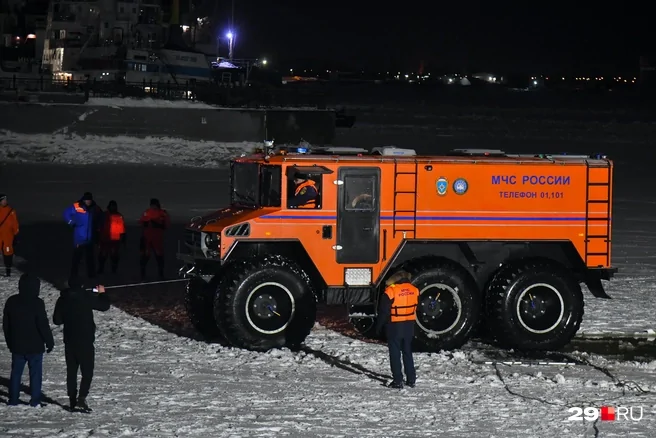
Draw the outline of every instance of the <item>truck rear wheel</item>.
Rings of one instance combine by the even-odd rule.
[[[500,345],[507,347],[525,350],[556,350],[568,344],[579,329],[584,313],[583,295],[579,284],[566,270],[545,262],[538,261],[509,266],[500,270],[495,276],[490,284],[487,294],[487,319],[489,327]]]
[[[427,261],[423,262],[413,262],[404,268],[413,275],[412,284],[418,288],[420,292],[416,316],[415,337],[415,344],[418,349],[430,351],[449,350],[459,348],[469,340],[478,323],[481,306],[481,298],[477,287],[474,281],[464,269],[451,263],[442,263],[438,261]]]
[[[220,332],[215,320],[213,310],[213,303],[215,290],[211,284],[198,277],[192,277],[186,285],[185,306],[189,319],[196,330],[207,340],[213,340],[220,337]]]
[[[232,267],[226,277],[220,292],[215,295],[214,313],[222,334],[235,347],[258,351],[265,351],[275,348],[296,348],[305,340],[314,325],[316,317],[316,300],[308,277],[295,263],[279,256],[268,256],[244,262]]]

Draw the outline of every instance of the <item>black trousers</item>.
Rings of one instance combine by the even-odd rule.
[[[119,260],[120,241],[112,241],[108,242],[101,242],[99,250],[98,263],[98,273],[101,274],[104,272],[104,267],[107,259],[109,256],[111,263],[111,270],[114,275],[117,271]]]
[[[4,255],[3,253],[3,259],[7,274],[9,273],[13,265],[13,254],[11,255]]]
[[[388,323],[386,332],[390,359],[390,365],[393,376],[394,383],[402,383],[403,379],[401,358],[403,362],[403,368],[408,382],[414,383],[416,379],[416,374],[414,362],[412,354],[412,342],[414,335],[414,331],[415,321],[408,321],[404,322]]]
[[[85,259],[85,263],[87,271],[87,276],[91,278],[95,277],[96,272],[95,263],[95,257],[94,252],[95,246],[92,242],[84,245],[80,245],[74,248],[70,276],[73,278],[78,276],[79,265],[83,258]]]
[[[65,345],[65,355],[67,375],[67,393],[70,399],[76,399],[78,395],[77,388],[77,378],[78,370],[80,370],[82,376],[80,386],[79,397],[83,398],[88,396],[93,376],[95,360],[95,347],[92,345],[78,346]]]

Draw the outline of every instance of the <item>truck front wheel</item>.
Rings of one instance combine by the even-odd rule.
[[[303,270],[291,261],[279,256],[267,256],[236,264],[230,268],[219,292],[215,295],[214,314],[222,334],[235,347],[256,351],[265,351],[275,348],[296,348],[305,340],[314,325],[316,317],[316,301],[308,277]]]
[[[584,312],[583,295],[579,284],[565,269],[540,261],[529,261],[503,268],[493,278],[487,292],[487,319],[489,327],[500,345],[507,347],[526,350],[554,350],[565,346],[575,335],[581,323]]]

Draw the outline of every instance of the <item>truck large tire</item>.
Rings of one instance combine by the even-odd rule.
[[[417,309],[414,341],[416,349],[433,352],[441,350],[448,350],[460,348],[469,340],[478,324],[481,311],[481,295],[476,284],[469,274],[461,267],[453,263],[430,259],[424,260],[420,259],[407,264],[403,269],[413,275],[412,284],[418,288],[420,292],[419,301]]]
[[[187,314],[193,326],[206,340],[210,341],[220,338],[220,332],[215,320],[213,311],[213,307],[215,288],[209,283],[198,277],[192,277],[188,282],[186,286],[185,303]]]
[[[584,313],[583,295],[579,284],[567,270],[547,262],[537,261],[528,261],[505,267],[498,271],[491,282],[487,292],[487,303],[486,310],[489,329],[501,346],[523,350],[556,350],[568,344],[579,329]]]
[[[232,346],[255,351],[265,351],[275,348],[297,348],[306,339],[315,323],[316,315],[316,299],[307,274],[293,262],[279,256],[268,256],[243,262],[232,266],[222,282],[221,289],[215,296],[214,313],[221,332]]]

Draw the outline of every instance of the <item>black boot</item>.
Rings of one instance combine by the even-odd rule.
[[[11,268],[6,268],[6,277],[10,277],[11,275]]]
[[[77,405],[77,401],[75,396],[71,396],[73,397],[69,397],[69,408],[70,410],[74,410],[75,409]]]
[[[401,382],[391,382],[388,386],[389,388],[398,389],[403,389],[403,383]]]
[[[91,410],[86,402],[86,397],[79,397],[77,401],[77,405],[78,405],[80,409],[87,411],[91,411]]]

